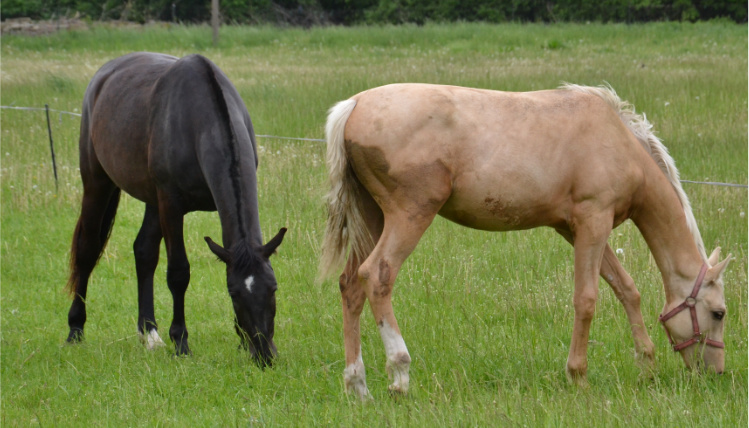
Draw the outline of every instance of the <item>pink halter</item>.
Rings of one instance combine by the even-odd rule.
[[[718,348],[724,348],[726,344],[704,337],[700,331],[695,305],[696,305],[696,297],[699,292],[702,283],[707,270],[707,265],[703,264],[691,294],[679,305],[667,313],[659,315],[659,320],[663,325],[674,351],[679,351],[688,347],[695,343],[704,342],[706,345]],[[675,344],[673,339],[669,331],[665,326],[665,322],[686,308],[689,308],[693,327],[693,337],[679,344]]]

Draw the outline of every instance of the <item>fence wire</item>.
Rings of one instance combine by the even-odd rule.
[[[742,188],[749,188],[749,185],[742,184],[706,181],[698,181],[681,179],[680,182],[684,183],[705,185],[725,187]],[[284,140],[310,142],[325,142],[325,139],[312,138],[292,137],[270,135],[256,134],[256,137],[260,138]],[[28,107],[20,107],[10,105],[12,106],[0,106],[0,109],[6,109],[32,111],[43,111],[47,110],[46,108]],[[57,113],[61,115],[64,114],[80,117],[82,114],[54,109],[49,108],[48,111]]]

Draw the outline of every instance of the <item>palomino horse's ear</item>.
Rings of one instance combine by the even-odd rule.
[[[719,260],[721,249],[721,247],[716,247],[711,254],[708,259],[709,266],[713,266],[717,264]]]
[[[725,270],[732,258],[732,257],[729,253],[729,256],[721,262],[716,264],[716,265],[709,268],[705,276],[705,281],[708,283],[714,282],[721,278]]]
[[[230,253],[212,240],[212,239],[206,236],[204,238],[212,252],[221,260],[225,263],[229,264],[230,258]]]
[[[262,255],[267,259],[274,254],[277,248],[281,243],[288,228],[281,228],[277,235],[261,248]]]

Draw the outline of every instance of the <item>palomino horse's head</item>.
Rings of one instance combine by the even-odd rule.
[[[718,263],[721,248],[716,248],[709,258],[708,264],[703,266],[699,275],[690,285],[686,283],[674,288],[685,292],[674,296],[666,304],[660,317],[674,350],[680,352],[688,368],[698,368],[719,373],[724,371],[724,346],[723,341],[724,319],[726,312],[722,275],[730,260],[730,256]]]
[[[277,351],[273,341],[276,306],[275,293],[277,289],[277,282],[269,259],[283,240],[286,228],[282,228],[277,235],[265,245],[254,248],[247,245],[235,245],[229,250],[224,249],[208,237],[204,237],[212,252],[227,265],[227,285],[235,313],[235,329],[241,340],[241,346],[249,351],[260,366],[271,365]]]

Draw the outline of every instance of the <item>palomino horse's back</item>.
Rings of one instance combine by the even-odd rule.
[[[347,150],[358,178],[377,200],[384,201],[394,188],[405,195],[404,183],[418,183],[418,210],[438,210],[439,214],[462,225],[485,230],[513,230],[561,224],[569,218],[569,211],[578,201],[595,198],[600,206],[610,206],[620,214],[628,209],[621,195],[632,194],[642,181],[641,163],[648,155],[609,105],[599,97],[575,91],[561,90],[515,93],[423,84],[400,84],[376,88],[354,96],[357,104],[346,124]],[[355,160],[367,158],[366,164]],[[425,177],[414,181],[414,176]]]

